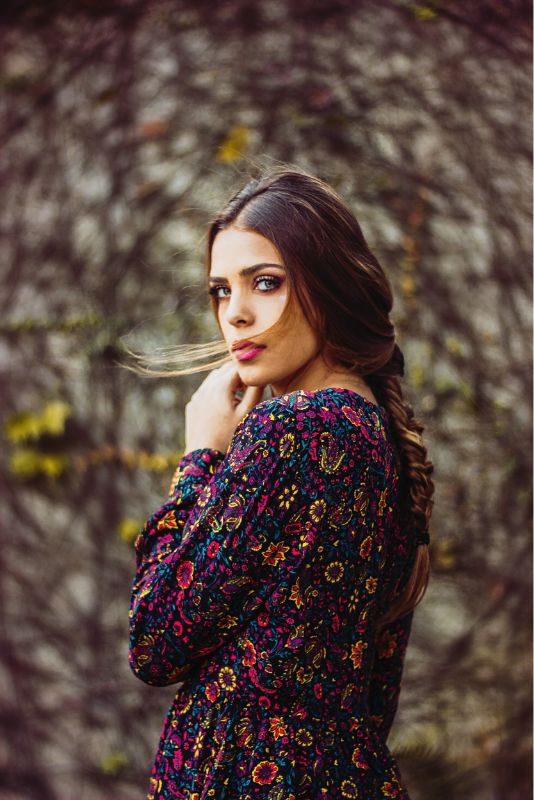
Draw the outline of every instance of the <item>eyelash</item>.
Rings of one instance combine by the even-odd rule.
[[[270,281],[274,284],[271,288],[266,290],[262,290],[261,293],[268,293],[277,289],[283,283],[282,279],[272,276],[259,276],[254,282],[254,288],[261,281]],[[222,297],[218,295],[218,290],[228,288],[227,286],[220,284],[219,285],[215,285],[209,288],[208,293],[213,296],[219,300],[229,296],[227,295]]]

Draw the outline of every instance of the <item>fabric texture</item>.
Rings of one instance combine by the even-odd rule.
[[[150,800],[319,800],[392,798],[409,800],[398,767],[386,743],[397,708],[405,653],[414,612],[396,621],[376,636],[376,622],[394,588],[407,578],[416,549],[399,521],[399,476],[387,412],[351,390],[331,387],[311,392],[301,390],[262,401],[246,415],[236,429],[226,454],[206,448],[189,452],[179,461],[168,500],[149,518],[136,541],[137,567],[131,599],[130,664],[137,677],[154,687],[178,683],[177,694],[165,720],[148,790]]]

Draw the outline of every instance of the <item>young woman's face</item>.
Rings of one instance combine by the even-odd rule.
[[[218,233],[213,243],[209,281],[210,291],[218,301],[218,321],[243,383],[252,386],[272,386],[274,394],[278,395],[301,387],[303,375],[307,374],[318,358],[319,343],[317,335],[305,317],[295,297],[289,324],[281,331],[262,335],[265,331],[277,322],[288,299],[288,276],[278,251],[269,240],[257,233],[230,227]],[[234,349],[245,342],[250,344]]]

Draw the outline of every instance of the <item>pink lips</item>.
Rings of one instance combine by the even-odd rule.
[[[236,351],[236,358],[240,361],[250,360],[258,355],[265,348],[263,347],[254,346],[250,348],[243,347]]]

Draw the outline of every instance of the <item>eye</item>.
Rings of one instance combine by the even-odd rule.
[[[283,283],[282,279],[276,277],[270,276],[261,276],[256,279],[254,285],[256,286],[260,283],[264,283],[266,282],[272,284],[267,288],[260,291],[265,293],[273,290],[279,287]]]
[[[208,293],[213,296],[217,299],[221,299],[228,295],[221,295],[219,294],[219,290],[223,290],[228,289],[229,291],[229,287],[222,285],[214,285],[209,288]]]

